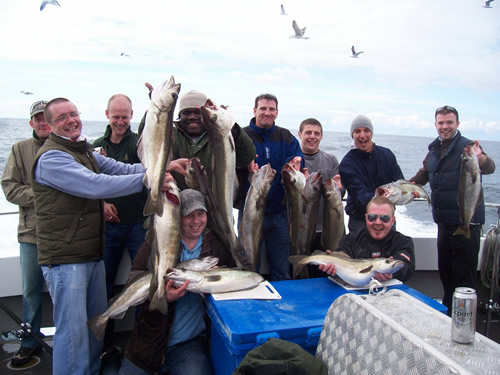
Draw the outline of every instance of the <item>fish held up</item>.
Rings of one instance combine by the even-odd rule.
[[[403,179],[401,179],[394,182],[387,184],[381,186],[377,188],[375,192],[375,196],[383,196],[389,199],[393,204],[398,205],[405,205],[409,203],[415,199],[415,192],[418,197],[426,199],[430,206],[431,202],[430,198],[425,190],[421,185],[415,184]]]

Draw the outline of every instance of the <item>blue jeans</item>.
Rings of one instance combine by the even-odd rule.
[[[130,257],[132,263],[140,246],[145,241],[145,235],[147,230],[143,227],[143,223],[131,224],[123,224],[106,222],[105,235],[104,261],[106,273],[106,289],[108,299],[112,298],[113,288],[118,270],[125,249],[127,247]]]
[[[42,318],[42,308],[41,297],[44,281],[43,275],[37,259],[37,245],[32,243],[20,242],[20,259],[22,278],[23,310],[23,321],[31,325],[33,334],[39,334]],[[33,348],[39,345],[33,337],[30,336],[25,338],[21,342],[21,346],[26,347]]]
[[[209,375],[213,374],[210,359],[208,345],[208,338],[203,334],[191,340],[177,344],[168,348],[166,354],[166,360],[160,372],[162,374],[168,372],[169,375]],[[119,372],[120,375],[148,375],[149,373],[137,367],[124,356]],[[112,374],[109,372],[105,371],[104,374]]]
[[[282,210],[281,212],[274,214],[265,214],[263,222],[263,243],[266,248],[267,257],[270,269],[270,281],[290,280],[290,264],[288,258],[291,252],[290,242],[288,228],[288,219],[286,210]]]
[[[102,341],[98,341],[88,327],[87,320],[105,311],[107,307],[107,301],[105,291],[105,275],[104,264],[102,260],[73,264],[64,264],[53,266],[42,266],[42,271],[53,302],[53,320],[56,327],[56,331],[53,342],[53,375],[97,374],[100,366],[100,356],[102,348]]]

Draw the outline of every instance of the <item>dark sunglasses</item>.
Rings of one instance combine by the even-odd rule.
[[[367,217],[368,221],[373,222],[375,222],[377,219],[378,217],[384,223],[388,223],[391,219],[392,218],[388,215],[382,215],[372,214],[368,214]]]
[[[454,113],[457,117],[457,121],[458,119],[458,111],[453,107],[448,105],[444,105],[436,109],[435,113],[435,117],[442,112],[446,112],[445,114],[449,112],[450,112]]]

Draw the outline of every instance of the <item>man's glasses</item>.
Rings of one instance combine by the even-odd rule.
[[[70,112],[72,113],[62,115],[51,121],[51,123],[55,124],[56,123],[60,123],[65,121],[69,118],[74,119],[79,117],[81,113],[79,112]]]
[[[458,111],[453,107],[448,105],[444,105],[436,109],[435,114],[435,116],[440,113],[444,111],[445,112],[453,112],[457,117],[458,120]]]
[[[391,216],[387,215],[386,215],[368,214],[367,217],[368,221],[373,222],[374,222],[379,218],[383,223],[387,223],[391,220]]]

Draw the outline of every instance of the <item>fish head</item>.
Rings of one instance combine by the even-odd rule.
[[[294,169],[290,163],[286,163],[283,167],[281,173],[282,171],[282,183],[286,186],[302,191],[305,185],[306,181],[305,176],[301,172]]]
[[[173,76],[171,76],[169,80],[165,81],[152,91],[151,100],[153,104],[157,107],[163,112],[173,112],[180,92],[181,84],[179,83],[176,84]]]
[[[221,107],[217,107],[213,105],[206,105],[201,108],[203,122],[208,132],[213,132],[221,134],[222,136],[226,136],[230,134],[232,128],[235,123],[234,116],[230,111]]]
[[[380,258],[373,260],[373,269],[374,271],[379,273],[388,274],[388,273],[392,274],[396,272],[402,268],[404,266],[404,262],[400,260],[388,258]]]
[[[328,179],[324,181],[321,185],[321,192],[326,202],[330,202],[333,203],[338,200],[342,200],[341,193],[341,192],[334,178],[328,178]]]
[[[167,191],[165,191],[165,198],[166,196],[168,202],[173,205],[177,207],[180,207],[181,202],[180,197],[180,190],[177,186],[175,182],[176,181],[172,181],[168,183],[169,187]]]

